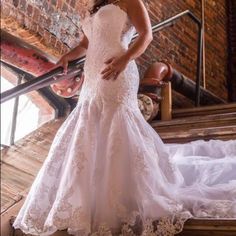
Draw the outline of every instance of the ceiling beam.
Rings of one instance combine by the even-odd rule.
[[[11,35],[5,31],[4,30],[1,34],[1,60],[31,74],[35,76],[39,76],[51,70],[54,66],[55,58],[54,59],[48,55],[49,54],[44,53],[35,47],[27,43],[26,43],[22,40]]]

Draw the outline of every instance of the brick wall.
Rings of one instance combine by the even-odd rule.
[[[33,32],[42,36],[49,46],[56,48],[63,54],[79,42],[79,21],[77,1],[71,0],[12,0],[3,0],[3,12],[7,15],[14,17],[20,22],[22,26],[28,28]],[[143,57],[137,61],[142,64],[141,75],[143,71],[142,68],[146,68],[152,61],[167,59],[178,70],[190,78],[195,80],[197,48],[197,27],[189,19],[185,17],[173,26],[165,29],[155,35],[154,40]],[[213,92],[217,95],[226,100],[228,96],[227,91],[227,78],[228,74],[227,69],[227,23],[228,19],[226,11],[226,0],[211,0],[206,2],[205,10],[206,32],[206,88]],[[189,9],[200,18],[201,14],[201,0],[146,0],[153,25],[184,10]]]
[[[227,19],[226,0],[212,0],[210,1],[206,1],[205,10],[205,29],[206,33],[205,37],[206,43],[206,88],[213,92],[220,97],[227,100],[228,96],[227,91],[227,78],[228,74],[227,69]],[[197,27],[189,19],[185,17],[172,27],[170,27],[161,31],[154,36],[154,41],[147,51],[143,58],[138,61],[147,65],[146,61],[153,61],[166,59],[173,64],[175,68],[190,78],[195,80],[197,52]],[[201,18],[201,0],[147,0],[147,5],[153,25],[182,11],[189,9],[197,16]]]

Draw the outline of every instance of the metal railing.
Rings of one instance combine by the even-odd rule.
[[[195,106],[200,106],[200,86],[201,80],[202,58],[202,45],[203,35],[201,19],[200,21],[191,11],[187,10],[167,19],[160,23],[153,26],[152,28],[152,32],[155,33],[169,26],[172,26],[176,21],[185,16],[188,16],[198,27],[198,36],[196,72],[196,79],[195,102]],[[11,89],[1,93],[1,98],[0,102],[2,103],[20,95],[45,87],[64,79],[63,76],[55,81],[54,77],[63,73],[63,67],[58,67],[43,75],[38,77],[33,80],[17,86]],[[83,69],[82,68],[86,57],[83,57],[70,62],[69,61],[68,68],[68,74],[72,73],[76,76],[80,75]],[[139,34],[135,34],[132,40],[134,40]]]

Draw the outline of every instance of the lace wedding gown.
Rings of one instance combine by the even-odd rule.
[[[14,222],[13,226],[33,235],[50,235],[58,230],[67,229],[69,234],[76,235],[99,235],[103,236],[114,235],[120,231],[119,235],[172,235],[180,231],[185,220],[192,217],[236,217],[236,140],[225,141],[215,140],[205,141],[201,140],[182,144],[164,144],[159,136],[143,117],[138,107],[137,96],[139,81],[139,73],[134,60],[130,62],[125,70],[119,76],[117,80],[103,80],[100,73],[104,66],[104,61],[127,50],[128,46],[135,31],[125,11],[112,3],[103,7],[94,15],[83,20],[83,29],[90,41],[85,64],[85,78],[78,104],[57,132],[49,153],[32,186],[27,197]],[[155,234],[152,224],[155,220],[156,225]]]

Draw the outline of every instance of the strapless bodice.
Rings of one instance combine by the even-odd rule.
[[[109,50],[112,48],[122,48],[127,49],[130,42],[135,32],[134,26],[132,25],[126,12],[118,6],[113,4],[108,4],[99,9],[94,15],[86,17],[82,22],[82,28],[89,41],[89,49],[95,47],[96,49],[109,48]]]
[[[84,69],[85,79],[81,93],[80,100],[89,99],[92,97],[96,97],[96,101],[107,102],[110,108],[110,105],[114,106],[114,103],[119,104],[124,102],[127,106],[130,102],[135,105],[136,110],[137,108],[137,94],[139,82],[139,75],[137,66],[134,60],[129,62],[125,70],[121,72],[119,76],[116,80],[104,81],[101,77],[101,70],[106,66],[104,62],[112,57],[116,57],[123,53],[127,50],[132,38],[136,31],[129,18],[128,14],[118,6],[113,4],[109,4],[100,8],[94,15],[86,17],[81,23],[84,32],[89,41],[89,45],[87,51]]]

